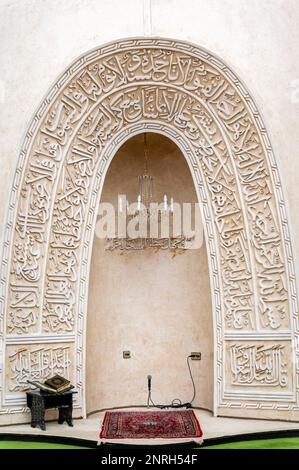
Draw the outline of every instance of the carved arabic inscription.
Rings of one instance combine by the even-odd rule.
[[[153,39],[151,47],[124,45],[100,56],[95,53],[76,67],[49,106],[39,123],[29,148],[15,216],[7,300],[7,335],[76,333],[76,322],[82,299],[78,299],[82,258],[88,259],[84,238],[87,221],[91,220],[91,202],[96,177],[102,177],[110,144],[131,125],[152,123],[168,126],[188,142],[192,156],[192,166],[201,173],[207,213],[212,221],[209,230],[210,243],[216,247],[217,259],[213,266],[215,300],[220,290],[222,320],[218,324],[217,346],[220,359],[224,332],[290,332],[290,318],[284,241],[281,236],[279,208],[272,179],[269,159],[256,122],[241,86],[218,62],[207,55],[196,56],[189,46],[189,52]],[[236,383],[283,388],[290,382],[284,372],[284,348],[269,338],[262,349],[253,344],[232,349],[230,368]],[[6,370],[14,370],[14,384],[8,385],[11,393],[22,381],[22,360],[9,353],[10,360]],[[77,358],[82,356],[79,342]],[[76,366],[79,371],[84,367],[82,362]],[[47,350],[48,346],[40,345],[41,350]],[[74,367],[72,355],[69,366]]]
[[[271,345],[264,344],[260,345],[251,344],[241,345],[234,344],[231,349],[232,384],[240,386],[255,386],[259,385],[268,386],[286,387],[287,383],[287,378],[288,372],[284,349],[284,345],[279,344]]]
[[[13,392],[21,391],[28,386],[27,380],[36,380],[42,382],[51,376],[58,374],[64,377],[69,378],[72,372],[71,364],[72,356],[72,347],[66,344],[62,345],[44,346],[36,346],[8,347],[8,362],[10,373],[8,391]]]

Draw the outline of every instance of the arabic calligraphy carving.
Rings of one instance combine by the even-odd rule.
[[[7,352],[9,365],[9,370],[12,372],[9,378],[8,389],[9,392],[16,392],[21,391],[25,388],[28,388],[27,380],[35,380],[42,381],[53,375],[58,374],[69,379],[71,372],[71,348],[67,345],[52,346],[32,346],[25,346],[17,348],[13,347],[9,347]]]
[[[113,251],[119,249],[124,251],[143,250],[149,248],[153,248],[157,250],[170,250],[168,249],[174,250],[175,254],[176,250],[185,250],[189,248],[192,244],[194,237],[190,238],[179,236],[181,237],[161,238],[156,239],[154,238],[113,238],[108,238],[107,243],[105,249],[109,251]]]
[[[230,84],[210,65],[190,56],[165,50],[145,49],[115,54],[93,63],[77,75],[49,111],[41,128],[25,179],[26,200],[21,200],[17,228],[20,237],[31,236],[44,247],[49,215],[49,198],[58,174],[63,148],[72,134],[74,142],[66,157],[64,179],[59,181],[53,211],[52,236],[48,258],[48,271],[50,275],[46,282],[43,324],[46,331],[72,331],[74,323],[74,294],[70,282],[76,283],[75,276],[81,237],[81,231],[91,179],[104,147],[120,128],[143,119],[166,120],[183,132],[193,146],[210,191],[216,225],[221,238],[219,244],[222,256],[225,315],[228,328],[255,329],[257,315],[262,327],[273,329],[288,326],[287,293],[280,236],[274,207],[271,203],[272,193],[270,178],[259,137],[244,103]],[[9,329],[16,332],[31,331],[40,313],[37,304],[33,313],[22,318],[23,329],[11,322]],[[256,264],[257,278],[252,280],[252,261]],[[259,296],[257,308],[253,298],[254,288]],[[139,85],[143,80],[152,81],[154,85]],[[225,138],[219,128],[219,120],[225,129]],[[267,286],[274,276],[276,281],[273,287]],[[53,276],[59,277],[59,282],[53,281]],[[253,242],[253,248],[248,243],[249,237]],[[46,258],[39,256],[40,264]],[[41,265],[35,268],[41,272]],[[245,218],[249,221],[246,228]]]
[[[70,270],[77,265],[80,249],[79,241],[81,236],[80,230],[86,209],[86,201],[93,174],[100,157],[100,151],[119,129],[142,119],[153,118],[171,123],[188,138],[192,145],[204,172],[215,212],[215,222],[219,232],[223,271],[223,281],[227,286],[225,290],[227,294],[225,301],[226,309],[225,317],[229,327],[254,329],[255,321],[253,310],[253,293],[251,268],[247,253],[250,249],[244,223],[244,215],[240,201],[241,197],[229,151],[213,116],[195,99],[182,92],[155,85],[155,87],[132,88],[112,94],[91,112],[77,131],[66,159],[67,171],[63,174],[64,180],[59,181],[57,194],[54,204],[52,227],[54,235],[50,240],[50,253],[48,267],[49,275],[70,275]],[[57,319],[62,310],[67,308],[73,325],[75,302],[55,306],[56,314],[50,301],[45,304],[44,319],[45,330],[55,331],[59,328],[66,331],[66,323],[62,326],[64,318],[69,319],[69,315],[61,315],[60,321],[50,325],[47,318]],[[71,283],[76,284],[74,272]],[[101,132],[100,145],[99,140],[99,121]],[[86,172],[86,160],[89,165]],[[235,287],[240,282],[240,288]]]
[[[185,43],[145,38],[120,42],[86,55],[73,65],[55,86],[40,109],[28,133],[13,190],[5,248],[11,245],[11,258],[3,263],[2,283],[8,293],[5,299],[7,312],[6,335],[60,335],[75,334],[77,339],[77,369],[79,378],[84,366],[84,317],[87,313],[88,266],[92,244],[92,225],[95,221],[96,203],[105,170],[111,159],[116,140],[138,124],[141,130],[169,128],[174,139],[187,142],[190,167],[202,200],[211,258],[211,286],[217,335],[217,401],[221,401],[224,373],[223,354],[224,332],[270,334],[263,351],[250,347],[252,385],[266,386],[272,376],[274,386],[281,387],[284,376],[271,369],[264,383],[258,370],[264,358],[282,362],[283,349],[275,349],[271,334],[291,332],[291,319],[297,322],[296,289],[292,253],[279,176],[267,134],[254,103],[240,82],[228,68],[208,53]],[[235,349],[231,356],[236,384],[241,384],[245,377],[240,365],[245,349]],[[84,387],[78,378],[78,388]],[[6,274],[9,265],[9,279]]]
[[[284,356],[284,346],[280,344],[270,345],[264,345],[247,344],[238,345],[236,344],[231,347],[231,365],[233,377],[232,378],[232,384],[240,386],[258,386],[256,385],[271,386],[286,387],[287,383],[287,367],[286,360]]]

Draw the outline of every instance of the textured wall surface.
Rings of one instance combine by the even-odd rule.
[[[202,351],[202,362],[191,361],[192,369],[197,388],[196,405],[213,409],[213,340],[211,299],[206,249],[204,244],[199,250],[188,250],[173,257],[173,252],[156,252],[152,249],[124,254],[104,251],[105,241],[95,238],[93,248],[89,294],[87,341],[87,412],[106,407],[135,404],[144,405],[147,399],[147,375],[151,374],[153,378],[153,400],[157,403],[168,403],[175,398],[181,398],[183,402],[191,400],[193,392],[185,357],[194,351]],[[148,134],[149,171],[155,178],[154,200],[162,201],[164,191],[178,202],[196,202],[195,189],[189,169],[184,157],[174,143],[162,136]],[[106,177],[101,200],[117,204],[117,194],[127,194],[130,202],[134,201],[138,192],[137,176],[143,173],[143,137],[139,135],[127,142],[114,157]],[[132,358],[127,360],[122,358],[123,350],[131,350]]]
[[[298,93],[299,65],[297,49],[299,40],[298,17],[299,3],[295,0],[192,0],[152,0],[152,35],[169,37],[190,41],[205,47],[228,63],[245,83],[255,98],[268,128],[277,157],[280,161],[288,197],[292,224],[295,235],[296,251],[299,259],[299,219],[297,215],[299,196],[297,189],[299,135],[298,131],[299,101]],[[0,221],[4,221],[6,196],[10,190],[22,140],[33,114],[39,103],[51,85],[68,65],[81,54],[106,42],[125,37],[143,35],[145,31],[143,16],[143,2],[139,0],[66,0],[62,2],[58,0],[0,0],[0,36],[2,52],[0,56],[1,82],[0,122],[1,178],[0,196],[2,203],[0,209]]]
[[[244,1],[237,0],[221,1],[151,1],[151,24],[144,20],[143,1],[86,1],[66,0],[62,3],[55,0],[33,1],[0,1],[1,32],[0,37],[3,50],[0,59],[1,72],[0,91],[0,139],[1,177],[0,194],[3,203],[0,208],[0,221],[5,221],[5,203],[10,190],[22,140],[34,111],[51,84],[71,61],[87,50],[117,38],[142,35],[146,33],[190,41],[207,48],[228,63],[250,89],[265,120],[281,170],[281,176],[289,203],[290,221],[294,234],[294,247],[298,256],[299,221],[297,216],[298,196],[297,186],[298,162],[296,156],[299,142],[298,121],[299,100],[298,95],[299,66],[297,59],[298,30],[296,22],[299,6],[296,1]],[[144,382],[139,389],[141,397],[144,392]],[[159,387],[166,395],[167,385]],[[94,307],[97,311],[97,299],[92,299]],[[92,278],[96,277],[94,264]],[[163,394],[160,399],[169,398]],[[117,337],[115,343],[120,344]]]

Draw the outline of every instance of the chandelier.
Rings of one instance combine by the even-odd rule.
[[[166,250],[174,250],[175,254],[183,251],[191,246],[194,236],[190,237],[186,237],[180,234],[179,236],[171,236],[172,230],[174,226],[173,220],[175,216],[175,206],[173,196],[169,200],[165,192],[161,203],[154,201],[154,177],[149,174],[149,168],[148,149],[146,133],[143,133],[143,149],[144,171],[142,175],[138,176],[138,183],[139,189],[137,197],[134,203],[130,204],[126,198],[122,196],[118,196],[118,218],[123,218],[129,227],[130,220],[137,219],[139,225],[144,228],[134,236],[129,236],[126,231],[126,236],[119,236],[111,238],[106,238],[106,244],[105,248],[108,252],[117,250],[124,251],[129,251],[144,250],[148,248],[152,248]],[[167,233],[165,236],[165,226]]]

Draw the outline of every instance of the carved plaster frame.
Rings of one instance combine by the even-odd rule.
[[[92,201],[83,243],[82,261],[80,265],[80,298],[76,328],[72,334],[60,334],[60,342],[76,342],[76,385],[81,393],[76,405],[85,416],[85,358],[88,281],[92,241],[95,224],[96,208],[99,201],[106,172],[118,148],[130,137],[146,130],[150,132],[159,132],[170,138],[178,145],[188,162],[202,210],[206,239],[209,246],[209,265],[212,295],[215,357],[214,362],[214,415],[220,407],[234,409],[249,409],[295,411],[299,410],[298,360],[299,354],[298,331],[299,333],[297,291],[295,276],[295,266],[285,199],[282,188],[281,177],[265,126],[252,98],[239,78],[220,60],[214,54],[187,42],[161,38],[131,38],[123,40],[114,41],[83,55],[70,66],[60,77],[48,93],[33,117],[22,146],[10,198],[4,237],[1,276],[0,307],[0,340],[2,345],[48,344],[57,343],[57,334],[47,334],[12,336],[6,335],[6,304],[8,293],[10,259],[12,254],[13,237],[17,214],[17,204],[26,167],[29,162],[31,144],[43,118],[47,113],[55,99],[77,73],[91,62],[105,54],[129,50],[149,48],[160,48],[197,57],[218,70],[238,92],[243,99],[261,140],[268,165],[271,170],[270,177],[275,193],[276,208],[279,215],[279,228],[283,238],[284,255],[286,259],[285,266],[288,282],[288,301],[290,309],[291,324],[289,330],[256,333],[248,331],[241,335],[232,331],[224,333],[220,299],[222,290],[218,280],[219,248],[214,233],[212,212],[204,189],[201,175],[187,140],[175,128],[156,121],[139,122],[119,132],[107,146],[94,179],[96,183],[89,195]],[[224,383],[223,368],[225,363],[223,341],[235,341],[239,339],[250,341],[277,340],[287,340],[291,342],[293,350],[293,392],[281,400],[275,395],[269,398],[262,394],[260,400],[248,397],[246,393],[238,392],[233,397],[228,394],[224,395]],[[0,413],[21,413],[27,411],[20,396],[8,400],[3,397],[5,366],[0,372],[2,388],[2,406]],[[218,121],[219,129],[223,132],[222,125]]]

